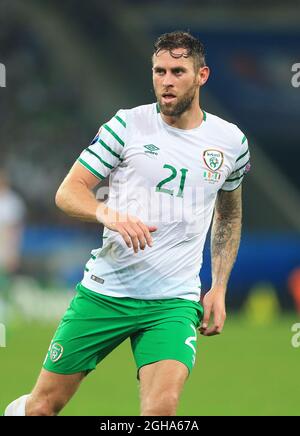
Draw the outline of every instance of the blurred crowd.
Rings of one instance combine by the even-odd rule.
[[[26,209],[24,202],[20,196],[11,188],[8,175],[5,171],[0,169],[0,275],[5,276],[9,276],[18,272],[20,266],[21,248],[22,239]]]

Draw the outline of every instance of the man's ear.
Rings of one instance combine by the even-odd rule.
[[[206,83],[208,79],[210,74],[210,70],[208,66],[204,66],[199,69],[200,85],[201,86],[202,86]]]

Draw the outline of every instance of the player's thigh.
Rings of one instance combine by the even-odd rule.
[[[49,409],[59,412],[63,408],[75,393],[86,374],[87,373],[83,372],[68,375],[58,374],[42,369],[35,386],[33,389],[28,402],[28,407],[42,402],[47,401]]]
[[[188,316],[174,316],[170,318],[157,320],[149,322],[146,329],[138,332],[131,337],[132,347],[137,366],[140,383],[140,393],[142,413],[152,411],[154,404],[156,408],[160,404],[164,410],[165,404],[172,405],[171,409],[174,411],[177,405],[182,389],[187,378],[193,367],[195,360],[196,349],[195,345],[197,337],[196,332],[196,327],[198,323],[197,317],[193,318],[194,317]]]
[[[144,409],[149,402],[156,402],[160,398],[166,397],[166,399],[172,398],[176,404],[177,403],[181,392],[188,377],[189,371],[185,364],[176,360],[163,360],[143,366],[139,371],[140,385],[140,396],[142,409]]]

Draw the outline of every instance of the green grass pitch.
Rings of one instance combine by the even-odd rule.
[[[299,403],[300,381],[299,375],[300,348],[293,348],[291,344],[292,333],[291,326],[299,320],[296,315],[283,316],[268,326],[252,326],[240,317],[229,315],[224,332],[221,336],[212,338],[199,337],[196,364],[182,396],[178,414],[182,416],[227,415],[300,415]],[[91,373],[83,383],[79,391],[63,411],[62,415],[117,415],[130,416],[139,415],[139,397],[135,366],[128,341],[126,341],[100,364],[95,371]],[[5,406],[14,399],[30,391],[38,374],[54,331],[55,326],[21,323],[17,326],[7,328],[7,348],[0,348],[0,412],[3,413]]]

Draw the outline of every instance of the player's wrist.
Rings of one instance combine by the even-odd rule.
[[[210,291],[216,294],[225,295],[226,295],[227,287],[226,285],[222,285],[218,284],[219,285],[213,284],[211,287]]]
[[[126,216],[111,208],[110,208],[103,203],[100,203],[98,207],[96,212],[97,220],[103,224],[103,225],[109,229],[114,231],[118,231],[118,224],[127,222],[127,218]]]
[[[99,202],[99,203],[96,210],[96,217],[97,221],[101,223],[105,226],[107,227],[111,216],[111,210],[103,203]]]

